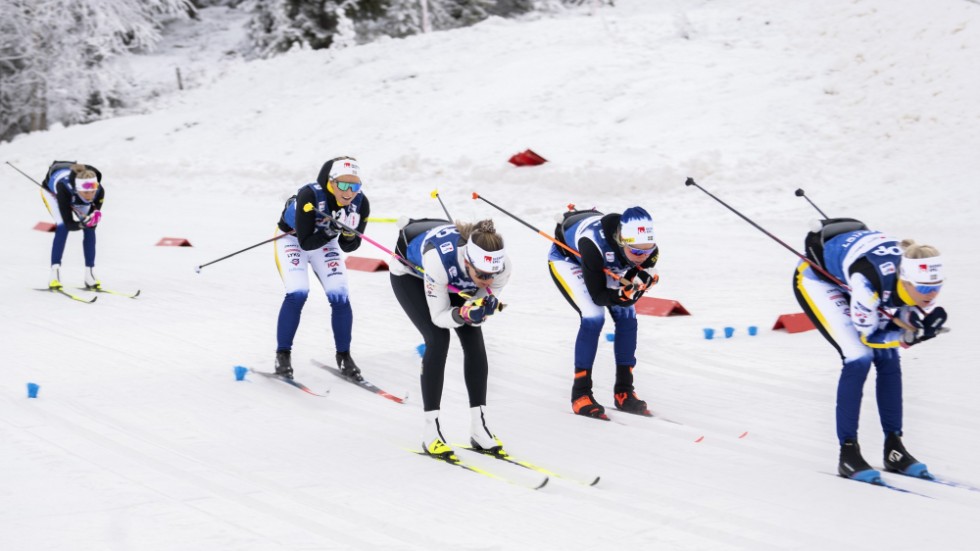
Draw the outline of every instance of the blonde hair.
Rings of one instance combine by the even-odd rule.
[[[95,171],[90,170],[85,164],[75,164],[71,165],[70,169],[75,173],[76,178],[95,178],[96,176]]]
[[[917,259],[930,258],[940,256],[940,252],[937,248],[930,245],[920,244],[911,239],[905,239],[900,242],[900,246],[903,250],[903,256],[912,259]]]
[[[495,251],[502,250],[504,246],[503,238],[496,232],[493,221],[490,218],[473,223],[466,223],[456,220],[455,225],[460,234],[461,238],[466,242],[473,241],[481,248],[487,251]]]

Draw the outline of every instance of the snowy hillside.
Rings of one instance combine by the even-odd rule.
[[[980,5],[962,0],[715,0],[619,0],[616,7],[520,21],[493,19],[475,27],[381,42],[337,52],[299,52],[273,60],[197,69],[200,88],[161,98],[152,113],[23,136],[0,146],[0,158],[40,179],[53,159],[76,158],[102,169],[107,197],[98,239],[97,273],[108,288],[143,291],[137,300],[105,295],[89,306],[31,290],[47,282],[51,235],[30,229],[48,217],[34,185],[4,164],[0,184],[10,207],[0,221],[4,236],[0,333],[0,548],[5,549],[861,549],[972,549],[980,493],[913,480],[889,480],[934,500],[838,479],[834,411],[839,359],[816,331],[791,335],[770,329],[779,314],[799,312],[790,284],[795,257],[684,180],[688,176],[794,247],[800,247],[814,208],[792,193],[800,187],[829,215],[858,217],[874,228],[938,246],[947,260],[949,283],[942,293],[952,333],[903,353],[906,444],[933,472],[980,487],[979,374],[968,342],[980,331],[980,300],[967,285],[980,263],[976,256],[980,127]],[[418,378],[420,337],[395,302],[386,273],[351,272],[355,355],[368,380],[410,398],[403,406],[367,393],[311,365],[333,357],[327,302],[314,282],[293,351],[297,379],[329,395],[323,399],[254,375],[236,383],[233,366],[272,367],[282,286],[268,245],[194,272],[194,267],[272,236],[285,199],[314,177],[325,160],[343,153],[359,157],[374,217],[442,215],[430,192],[437,188],[455,218],[495,218],[516,270],[502,298],[509,307],[485,326],[490,366],[488,422],[513,455],[576,477],[602,476],[595,488],[556,478],[536,492],[408,454],[420,441],[423,417]],[[547,275],[548,241],[470,196],[474,190],[546,232],[568,203],[612,212],[638,203],[654,213],[661,252],[659,296],[679,301],[693,316],[640,317],[636,390],[662,420],[610,412],[610,423],[571,414],[572,347],[579,322]],[[467,438],[469,420],[458,343],[453,339],[443,400],[443,429],[457,443]],[[880,467],[882,439],[871,381],[867,382],[860,436],[867,460]],[[595,368],[596,398],[612,409],[613,343],[602,340]],[[70,236],[61,273],[66,285],[82,284],[81,238]],[[506,158],[529,147],[551,161],[538,168],[514,168]],[[477,456],[472,460],[526,483],[534,474]],[[386,246],[395,243],[393,224],[371,223],[366,233]],[[735,327],[734,338],[706,341],[701,328]],[[162,237],[186,237],[194,247],[156,247]],[[386,258],[367,242],[355,255]],[[26,399],[25,383],[40,384],[39,399]]]

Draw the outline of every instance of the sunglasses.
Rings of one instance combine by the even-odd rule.
[[[620,241],[620,245],[625,248],[632,254],[636,256],[643,256],[651,254],[656,248],[656,246],[649,249],[639,249],[632,246],[624,243]]]
[[[76,189],[79,191],[96,191],[98,188],[98,182],[83,182],[81,183],[76,183]]]
[[[476,278],[484,281],[493,280],[497,274],[495,273],[489,273],[481,271],[474,267],[471,263],[467,262],[468,265],[472,270]]]
[[[350,190],[358,193],[361,189],[362,185],[361,183],[354,183],[338,181],[333,181],[334,185],[341,191],[346,191]]]
[[[942,284],[921,284],[919,285],[914,285],[915,290],[919,293],[924,295],[928,295],[937,292],[942,288]]]

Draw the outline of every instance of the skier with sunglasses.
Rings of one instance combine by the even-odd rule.
[[[302,187],[287,201],[278,224],[278,232],[291,234],[276,240],[276,264],[284,285],[286,293],[278,315],[275,373],[292,379],[291,349],[309,291],[308,266],[312,267],[326,294],[331,308],[331,324],[336,352],[335,357],[338,367],[345,376],[355,382],[364,380],[350,353],[353,320],[347,272],[342,254],[356,250],[361,244],[360,236],[335,224],[335,220],[360,232],[364,232],[370,212],[369,200],[361,191],[362,184],[358,161],[351,157],[339,157],[328,161],[322,167],[316,181]]]
[[[488,361],[481,326],[502,307],[497,297],[510,278],[512,267],[505,253],[503,238],[496,232],[492,220],[483,220],[473,224],[458,222],[454,224],[445,220],[424,219],[399,221],[400,234],[395,250],[402,260],[391,261],[390,280],[397,300],[413,324],[423,336],[425,346],[422,362],[421,384],[424,412],[422,449],[427,453],[449,461],[455,460],[454,452],[442,434],[439,419],[446,362],[450,341],[450,328],[456,332],[463,349],[463,368],[471,415],[471,444],[474,449],[496,455],[505,455],[501,443],[487,426],[485,411],[487,400]]]
[[[936,301],[944,280],[943,260],[936,248],[906,240],[899,242],[852,219],[825,219],[808,234],[805,243],[808,260],[832,275],[833,280],[804,261],[799,264],[794,275],[794,293],[805,313],[824,337],[836,350],[843,362],[837,389],[836,422],[840,448],[838,473],[843,477],[877,484],[881,475],[864,460],[858,444],[858,424],[864,384],[873,364],[876,369],[876,398],[884,440],[884,465],[886,470],[911,476],[929,478],[927,467],[908,453],[903,444],[903,405],[900,350],[933,338],[943,332],[947,314]]]
[[[548,257],[550,273],[557,288],[580,316],[580,325],[574,348],[574,379],[571,398],[573,412],[587,417],[607,419],[604,407],[594,400],[592,370],[605,317],[605,310],[609,311],[615,325],[614,351],[616,364],[614,391],[615,408],[628,413],[651,416],[646,403],[637,397],[633,383],[633,370],[636,364],[637,322],[634,304],[658,279],[655,268],[660,253],[654,236],[652,216],[644,209],[635,205],[621,213],[603,214],[597,211],[571,211],[564,214],[556,229],[556,239],[579,252],[577,256],[556,245],[552,246]]]
[[[83,250],[86,269],[84,278],[85,288],[91,290],[98,290],[102,284],[93,274],[96,252],[96,228],[102,217],[101,209],[105,198],[105,191],[101,184],[102,176],[101,171],[90,165],[64,161],[55,161],[49,168],[43,181],[42,198],[46,207],[55,220],[55,233],[51,254],[51,271],[48,287],[52,290],[62,289],[63,285],[60,280],[60,267],[69,232],[81,230],[83,234]]]

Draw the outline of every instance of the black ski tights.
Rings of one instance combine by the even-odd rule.
[[[395,276],[390,274],[391,284],[397,300],[412,322],[422,335],[425,343],[425,350],[422,361],[421,385],[424,410],[429,411],[440,409],[446,363],[450,341],[450,333],[448,329],[438,327],[432,322],[425,296],[423,280],[410,275]],[[466,325],[454,329],[462,345],[464,360],[464,378],[468,392],[470,408],[486,404],[488,369],[488,362],[481,328]],[[451,294],[451,301],[454,306],[464,305],[464,298]]]

